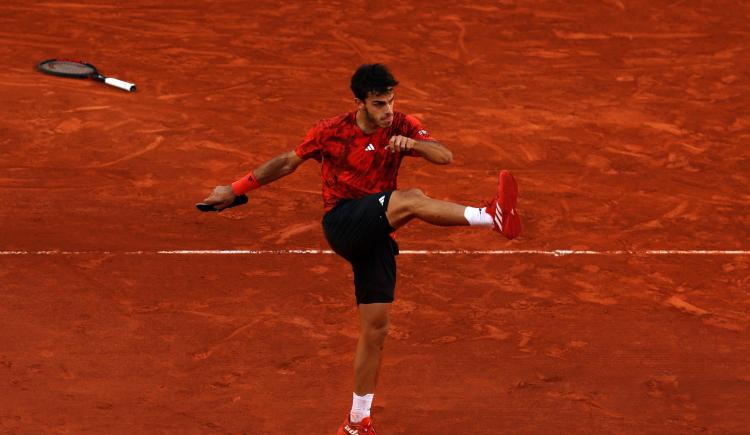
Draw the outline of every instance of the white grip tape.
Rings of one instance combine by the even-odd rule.
[[[127,82],[114,78],[107,78],[103,81],[107,84],[130,92],[134,92],[136,88],[135,84]]]

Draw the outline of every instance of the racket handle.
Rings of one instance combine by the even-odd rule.
[[[133,92],[136,90],[135,84],[127,82],[114,78],[104,78],[104,83],[118,88],[126,91]]]

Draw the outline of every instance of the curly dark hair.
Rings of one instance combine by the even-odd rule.
[[[394,77],[386,66],[381,64],[364,64],[359,67],[353,75],[351,79],[351,89],[355,97],[363,101],[371,94],[380,95],[388,92],[399,83]]]

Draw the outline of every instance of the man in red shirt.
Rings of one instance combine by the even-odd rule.
[[[490,227],[510,239],[519,235],[521,226],[516,206],[518,188],[513,176],[507,170],[499,173],[496,196],[488,207],[475,208],[430,198],[419,189],[397,190],[398,169],[404,156],[421,157],[435,164],[449,164],[453,155],[447,148],[431,137],[416,118],[394,111],[394,89],[398,83],[386,67],[379,64],[364,64],[352,76],[351,85],[357,107],[356,111],[321,121],[310,130],[302,143],[293,150],[274,157],[231,185],[217,186],[204,202],[220,210],[232,204],[236,197],[292,173],[299,165],[311,158],[322,164],[322,185],[325,213],[322,223],[327,240],[334,251],[351,263],[361,328],[354,364],[354,392],[351,412],[339,429],[337,435],[375,435],[370,412],[384,343],[389,327],[389,311],[394,298],[398,246],[391,236],[395,230],[415,218],[440,226],[472,225]]]

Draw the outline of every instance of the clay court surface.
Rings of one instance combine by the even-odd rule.
[[[378,61],[389,64],[399,80],[396,109],[416,115],[456,156],[449,167],[409,158],[402,167],[399,187],[420,187],[431,196],[473,205],[491,197],[498,169],[511,169],[520,183],[524,234],[511,243],[486,230],[439,228],[413,222],[398,232],[402,250],[484,250],[509,252],[400,255],[397,296],[374,413],[378,434],[463,434],[750,433],[750,379],[750,84],[750,6],[744,1],[372,1],[332,2],[208,1],[53,2],[5,0],[0,7],[0,111],[0,433],[185,434],[219,433],[332,435],[351,404],[352,361],[358,328],[350,268],[336,255],[284,252],[290,249],[328,250],[319,223],[323,213],[317,162],[305,163],[296,174],[253,193],[249,205],[218,214],[201,214],[192,207],[216,185],[229,183],[270,157],[293,148],[317,120],[354,109],[347,81],[359,63]],[[51,57],[81,58],[97,65],[103,73],[138,84],[133,95],[89,80],[66,80],[36,73],[35,63]],[[235,255],[169,254],[160,251],[240,249],[282,252]],[[545,256],[556,249],[593,251],[590,255]]]

